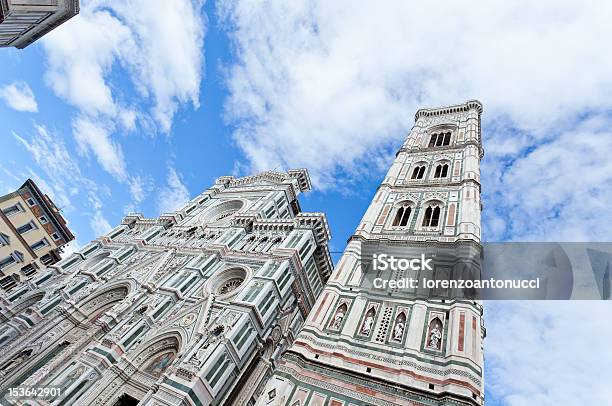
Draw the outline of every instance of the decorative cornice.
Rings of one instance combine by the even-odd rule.
[[[462,104],[453,105],[435,108],[423,108],[418,110],[415,115],[415,121],[422,117],[429,117],[468,111],[471,109],[476,109],[480,115],[483,111],[483,107],[481,102],[477,100],[470,100]]]
[[[268,171],[255,175],[239,178],[235,178],[232,176],[222,176],[217,179],[216,184],[220,184],[229,187],[252,184],[263,180],[278,184],[282,184],[293,179],[297,180],[299,189],[301,192],[306,191],[311,189],[311,184],[309,175],[307,169],[292,169],[287,172]]]

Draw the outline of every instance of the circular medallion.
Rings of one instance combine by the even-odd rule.
[[[191,313],[186,315],[181,319],[181,320],[179,324],[182,327],[186,327],[190,325],[195,321],[196,317],[197,316],[193,313]]]

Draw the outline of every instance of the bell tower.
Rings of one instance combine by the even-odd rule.
[[[334,406],[393,405],[483,405],[483,342],[485,335],[480,301],[455,297],[445,300],[421,294],[424,290],[416,289],[412,297],[397,289],[382,293],[363,284],[366,277],[362,248],[367,244],[391,244],[406,250],[430,252],[465,247],[479,253],[481,233],[480,162],[483,155],[480,121],[483,106],[476,100],[458,105],[417,110],[415,123],[347,246],[343,255],[293,345],[284,355],[256,405],[330,405]],[[455,272],[453,268],[444,269],[437,267],[432,271],[437,275]]]

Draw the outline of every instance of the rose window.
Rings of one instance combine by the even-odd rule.
[[[226,281],[220,286],[217,293],[222,295],[225,294],[229,293],[235,290],[241,285],[244,280],[243,278],[237,277],[238,278],[233,278]]]
[[[237,266],[227,268],[216,273],[207,281],[204,287],[204,291],[205,295],[212,294],[217,296],[222,299],[227,298],[236,294],[246,285],[245,281],[249,280],[250,273],[249,269]]]

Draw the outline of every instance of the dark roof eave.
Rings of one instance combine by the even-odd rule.
[[[65,219],[58,213],[54,212],[47,202],[47,198],[51,204],[55,205],[49,197],[43,194],[35,183],[32,179],[27,179],[20,189],[27,188],[33,191],[37,198],[44,206],[46,212],[50,215],[51,219],[54,224],[67,238],[65,239],[67,243],[75,239],[75,237],[70,230],[65,224]]]

